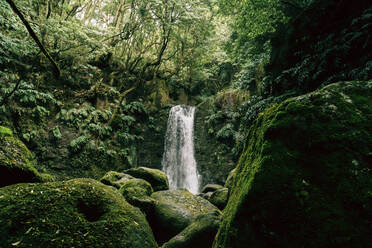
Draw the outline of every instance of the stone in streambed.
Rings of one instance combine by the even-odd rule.
[[[153,215],[148,218],[154,232],[155,237],[160,244],[165,242],[180,232],[194,221],[198,215],[207,213],[213,211],[219,211],[217,207],[216,207],[206,200],[201,197],[193,195],[193,194],[186,190],[170,190],[166,191],[161,191],[153,193],[151,197],[155,199],[156,203]]]
[[[213,211],[206,214],[199,215],[193,222],[182,231],[162,246],[162,248],[206,248],[211,247],[215,236],[218,230],[221,214],[219,211]]]

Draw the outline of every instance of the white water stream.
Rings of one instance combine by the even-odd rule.
[[[195,107],[179,105],[171,108],[169,115],[165,140],[164,154],[162,160],[162,167],[169,179],[170,189],[175,189],[184,188],[195,194],[199,193],[200,181],[200,176],[197,170],[194,154],[194,145],[193,141],[194,125],[194,119]]]

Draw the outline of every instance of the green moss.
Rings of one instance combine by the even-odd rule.
[[[238,163],[237,170],[228,204],[224,211],[224,218],[213,248],[250,246],[255,247],[353,247],[367,247],[372,246],[370,238],[372,227],[372,198],[370,194],[372,190],[372,158],[370,154],[372,147],[372,81],[368,82],[348,82],[331,85],[321,90],[302,96],[290,99],[265,111],[255,122],[248,133],[244,151]]]
[[[195,218],[201,214],[205,214],[214,211],[219,211],[216,207],[206,200],[201,197],[193,195],[190,191],[179,189],[181,190],[175,190],[159,191],[152,194],[151,197],[155,199],[156,203],[153,216],[150,216],[149,221],[153,228],[157,241],[161,243],[167,241],[172,237],[183,230],[186,227],[195,220]]]
[[[44,174],[40,174],[35,167],[35,165],[30,161],[33,161],[33,155],[21,141],[13,137],[5,137],[0,139],[0,187],[6,186],[12,184],[23,182],[39,182],[48,181],[52,180],[51,176]]]
[[[133,179],[129,179],[124,182],[120,188],[119,191],[130,204],[139,208],[145,213],[148,214],[153,210],[156,201],[149,196],[153,193],[153,190],[150,184],[146,181],[142,179],[138,179],[134,178]]]
[[[13,136],[13,134],[12,130],[6,127],[0,126],[0,137]]]
[[[116,190],[91,179],[75,179],[70,181],[39,184],[21,184],[0,188],[0,219],[7,220],[0,222],[0,243],[5,247],[11,247],[14,243],[19,242],[18,247],[116,247],[124,248],[157,247],[151,231],[145,218],[140,212],[128,204]]]
[[[151,184],[151,185],[154,190],[154,191],[165,190],[169,189],[169,185],[167,177],[163,171],[156,169],[149,168],[143,167],[136,167],[138,168],[133,168],[125,171],[125,173],[137,178],[143,179]]]
[[[209,213],[198,216],[195,221],[166,243],[161,247],[164,248],[206,248],[211,247],[219,226],[221,214],[219,211],[209,212]]]
[[[69,147],[70,151],[74,153],[81,151],[88,142],[90,138],[90,136],[88,135],[82,135],[84,136],[79,136],[79,137],[71,141]]]

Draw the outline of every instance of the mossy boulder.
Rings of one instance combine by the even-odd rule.
[[[144,179],[146,181],[150,183],[154,191],[167,190],[169,189],[169,185],[167,177],[165,173],[160,170],[144,167],[139,167],[135,168],[132,168],[123,172],[130,175],[136,178]]]
[[[219,189],[223,188],[223,186],[216,184],[208,184],[204,186],[201,192],[204,193],[213,192]]]
[[[367,82],[344,82],[330,85],[322,89],[309,94],[289,99],[264,111],[258,118],[250,129],[246,140],[245,149],[239,161],[230,197],[224,212],[224,217],[213,247],[217,248],[258,247],[300,247],[315,248],[338,247],[372,247],[372,134],[372,81]]]
[[[0,244],[4,247],[28,247],[90,247],[151,248],[157,247],[151,230],[143,214],[137,209],[126,202],[117,190],[91,179],[74,179],[69,181],[38,184],[19,184],[5,187],[0,189],[0,220]]]
[[[171,239],[166,243],[161,248],[208,248],[212,246],[213,241],[218,229],[220,222],[221,213],[218,211],[214,211],[206,214],[203,214],[197,217],[193,223],[192,223],[181,232]]]
[[[153,209],[155,204],[155,200],[150,197],[153,192],[153,190],[150,184],[146,181],[142,179],[133,178],[128,180],[123,184],[119,190],[119,191],[130,204],[137,207],[142,211],[147,214],[149,214]]]
[[[107,185],[112,186],[118,189],[123,185],[124,185],[127,180],[133,179],[135,178],[127,174],[114,171],[108,171],[100,180],[100,182]]]
[[[153,215],[149,219],[151,225],[155,236],[159,243],[165,242],[180,232],[195,220],[198,215],[218,210],[216,207],[206,200],[201,197],[193,195],[193,194],[186,190],[170,190],[166,191],[161,191],[153,193],[151,197],[156,200],[156,202]]]
[[[33,163],[33,157],[31,153],[27,148],[21,141],[14,137],[8,136],[4,137],[0,137],[0,187],[23,182],[38,182],[53,181],[53,177],[47,174],[39,173],[35,167]]]
[[[224,209],[227,203],[228,199],[229,189],[227,188],[222,188],[213,192],[211,195],[208,199],[212,204],[216,206],[220,209]]]

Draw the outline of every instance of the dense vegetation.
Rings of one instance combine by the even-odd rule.
[[[10,173],[9,180],[16,174],[25,174],[23,182],[58,181],[80,177],[99,179],[108,171],[122,171],[140,166],[160,169],[167,116],[170,107],[177,104],[197,105],[196,148],[202,152],[204,182],[222,183],[241,157],[239,173],[244,190],[235,196],[236,202],[228,205],[228,209],[239,209],[240,201],[244,202],[250,183],[243,174],[248,171],[245,161],[257,161],[261,158],[247,156],[247,149],[256,150],[254,136],[262,141],[267,138],[261,131],[264,112],[274,118],[293,98],[341,81],[358,81],[360,85],[372,78],[372,6],[364,0],[171,0],[16,0],[0,0],[0,162],[7,165],[6,171],[15,164],[21,165],[20,172]],[[227,229],[220,231],[218,247],[232,243],[228,228],[232,219],[222,222]],[[367,151],[359,157],[370,162],[371,151]],[[186,231],[186,242],[194,243],[192,234]],[[364,102],[366,97],[352,96],[354,102]],[[362,108],[368,115],[365,120],[370,120],[370,110]],[[368,141],[360,141],[363,147],[369,147]],[[56,189],[65,184],[51,183]],[[3,186],[20,181],[16,178],[12,183],[4,182]],[[369,136],[370,129],[360,124],[364,128]],[[367,177],[372,169],[366,166]],[[137,204],[138,199],[127,197]],[[308,125],[300,122],[301,127]]]

